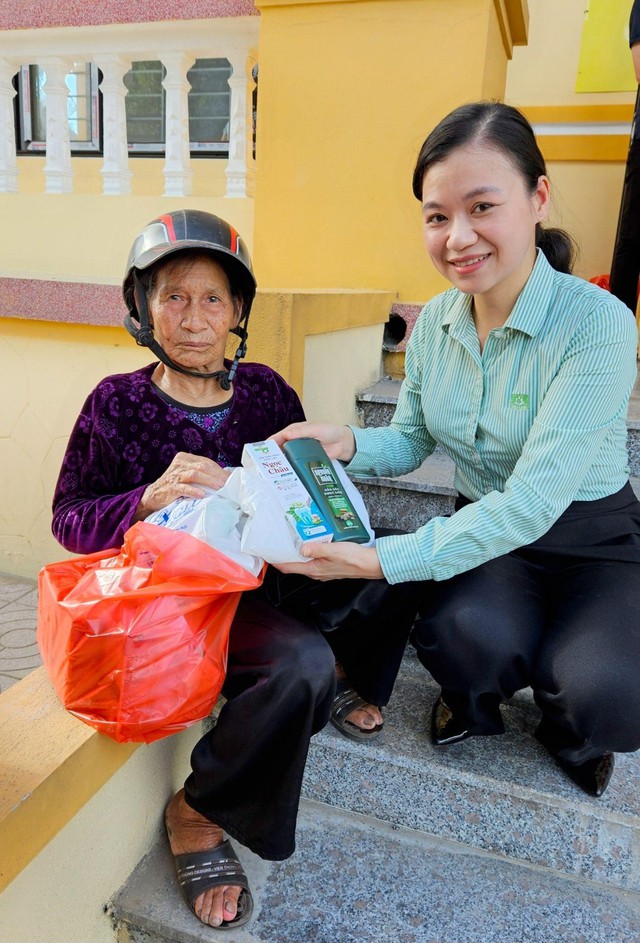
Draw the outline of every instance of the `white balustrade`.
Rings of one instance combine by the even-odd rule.
[[[13,77],[17,71],[18,65],[6,60],[0,60],[0,192],[18,192],[18,175],[16,155],[16,140],[14,126],[14,110],[13,99],[16,94],[16,90],[12,83]]]
[[[165,132],[164,195],[184,197],[193,193],[193,174],[189,138],[189,83],[187,73],[197,59],[229,59],[232,69],[228,82],[230,91],[229,140],[225,197],[246,198],[254,196],[255,162],[253,152],[253,71],[258,35],[258,17],[242,17],[235,19],[147,24],[143,23],[59,30],[30,30],[27,38],[20,30],[3,32],[3,55],[0,59],[0,192],[18,191],[22,160],[16,158],[16,136],[13,80],[22,65],[39,65],[46,74],[46,158],[44,168],[46,193],[71,193],[74,187],[68,107],[69,91],[65,79],[75,63],[94,63],[103,75],[100,83],[103,145],[102,190],[105,195],[127,195],[132,192],[136,155],[130,153],[127,139],[126,88],[123,79],[134,61],[160,60],[167,71],[162,83],[165,93]]]
[[[127,131],[125,102],[127,90],[123,80],[125,74],[131,67],[131,60],[117,54],[105,53],[98,57],[98,65],[104,75],[100,85],[103,97],[102,111],[103,115],[103,147],[104,159],[101,171],[103,178],[103,193],[111,195],[125,195],[131,193],[131,183],[133,174],[129,167],[129,160],[127,144]]]
[[[166,75],[162,83],[166,93],[165,118],[165,163],[164,167],[165,185],[165,196],[189,196],[192,190],[192,177],[189,142],[188,97],[190,86],[186,76],[189,69],[195,61],[195,56],[179,53],[165,53],[160,57],[166,69]]]
[[[228,82],[231,91],[230,106],[229,161],[226,169],[227,183],[226,196],[240,198],[254,195],[255,175],[253,171],[253,122],[252,105],[255,82],[253,78],[253,68],[256,60],[251,57],[243,57],[237,55],[228,57],[232,67],[232,72]]]
[[[46,81],[44,87],[47,105],[46,110],[46,149],[45,176],[47,193],[68,193],[73,191],[73,176],[71,164],[70,137],[67,102],[69,91],[65,79],[72,66],[71,62],[60,57],[50,57],[39,63],[46,73]]]

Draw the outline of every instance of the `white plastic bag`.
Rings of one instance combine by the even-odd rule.
[[[242,566],[254,576],[258,576],[264,563],[262,558],[244,551],[241,545],[241,534],[246,521],[246,516],[237,503],[231,500],[221,489],[217,491],[206,489],[208,493],[204,498],[196,499],[180,498],[146,518],[147,522],[187,533],[205,542]]]
[[[221,493],[239,506],[243,514],[242,525],[240,531],[240,545],[243,552],[259,557],[273,564],[304,560],[296,551],[291,533],[285,519],[283,510],[270,488],[268,483],[257,474],[243,468],[235,468],[222,488]]]
[[[246,468],[237,468],[232,473],[221,490],[238,504],[247,517],[241,532],[241,547],[246,553],[258,555],[273,564],[292,562],[308,562],[308,558],[304,557],[296,550],[290,529],[286,522],[284,512],[267,481],[258,474]],[[364,501],[339,462],[333,461],[336,472],[358,515],[370,534],[369,546],[374,545],[375,539]]]
[[[210,491],[203,499],[180,499],[146,518],[147,522],[186,532],[204,541],[239,563],[256,576],[259,572],[264,561],[273,564],[293,562],[309,562],[296,549],[282,508],[267,481],[254,472],[244,468],[235,468],[219,491]],[[364,501],[339,462],[334,461],[334,466],[342,484],[358,515],[371,535],[370,546],[375,542]]]

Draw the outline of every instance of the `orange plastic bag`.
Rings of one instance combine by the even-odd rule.
[[[65,708],[86,723],[119,742],[136,741],[151,742],[178,731],[208,715],[220,692],[225,677],[229,631],[242,591],[256,588],[262,581],[209,545],[190,535],[140,521],[127,532],[121,552],[111,550],[47,565],[39,573],[39,604],[37,637],[44,665]]]
[[[600,274],[593,277],[589,279],[589,282],[598,286],[605,290],[610,291],[610,274]]]

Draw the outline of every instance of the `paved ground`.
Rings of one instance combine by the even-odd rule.
[[[636,421],[640,420],[640,372],[630,399],[628,414],[628,419],[631,421]]]
[[[8,575],[0,574],[0,693],[25,676],[32,670],[40,665],[41,661],[35,638],[37,618],[37,590],[35,581]]]

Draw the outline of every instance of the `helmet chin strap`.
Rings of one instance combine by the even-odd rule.
[[[133,337],[138,345],[149,348],[161,362],[170,368],[180,373],[191,377],[203,379],[217,379],[223,391],[229,390],[236,373],[239,361],[246,355],[248,331],[247,330],[248,314],[242,316],[240,324],[231,331],[237,334],[241,339],[230,368],[209,373],[204,373],[190,370],[173,361],[155,339],[152,325],[150,320],[146,293],[135,268],[133,274],[135,301],[140,320],[140,326],[136,325],[129,313],[125,315],[124,326]]]

